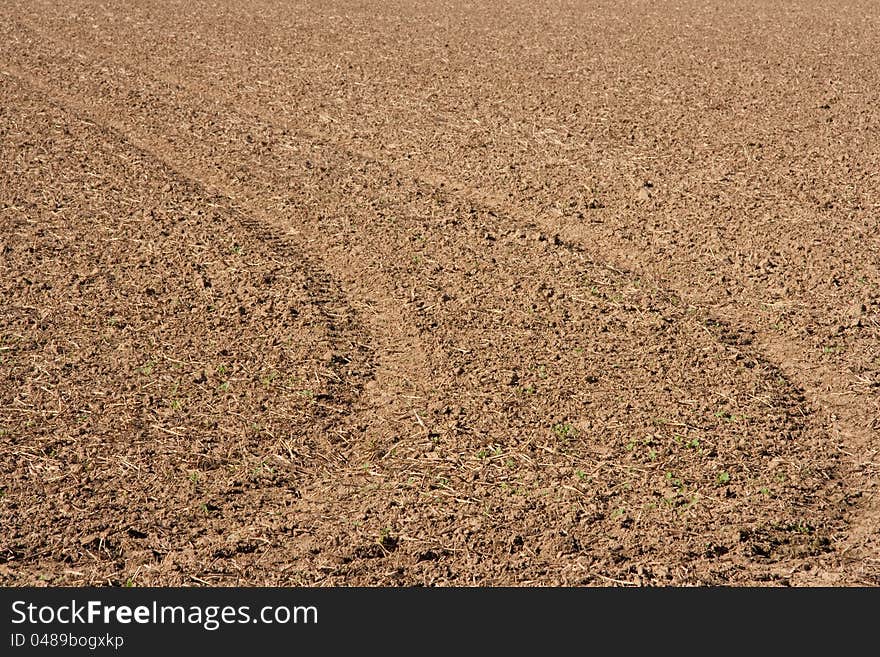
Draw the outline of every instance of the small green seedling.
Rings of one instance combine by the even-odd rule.
[[[553,430],[556,435],[560,438],[566,439],[575,436],[576,431],[572,424],[568,423],[561,423],[554,425]]]

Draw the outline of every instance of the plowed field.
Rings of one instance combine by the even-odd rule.
[[[466,2],[215,0],[0,0],[0,583],[7,585],[342,586],[880,585],[880,49],[880,4],[857,0],[844,6],[812,0],[657,3],[639,0]]]

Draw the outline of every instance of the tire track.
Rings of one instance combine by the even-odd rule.
[[[838,369],[820,364],[803,355],[814,347],[805,341],[793,341],[765,331],[754,331],[754,323],[744,322],[741,312],[717,309],[707,312],[707,321],[713,325],[719,319],[752,338],[747,351],[773,363],[804,391],[815,413],[813,422],[827,431],[834,441],[859,454],[852,462],[851,489],[865,492],[867,508],[854,516],[852,535],[844,552],[867,554],[876,553],[876,548],[860,549],[869,542],[877,540],[873,536],[880,517],[871,460],[876,451],[877,417],[847,390],[849,384]],[[283,116],[269,115],[262,108],[238,101],[236,106],[267,123],[293,130],[299,136],[320,143],[331,143],[341,152],[387,168],[398,178],[411,178],[437,190],[456,190],[452,192],[442,191],[442,195],[456,194],[480,209],[502,215],[521,227],[534,228],[533,218],[490,191],[477,188],[437,172],[396,167],[367,152],[351,150],[342,143],[312,130],[292,126]],[[633,262],[631,250],[603,244],[601,251],[593,249],[593,259],[603,260],[632,279],[641,278],[656,281],[666,278],[663,271],[647,263]],[[594,243],[580,227],[561,226],[556,218],[539,215],[540,227],[549,232],[559,231],[565,240],[585,244]],[[670,286],[664,282],[663,287],[678,294],[686,302],[702,305],[703,301],[686,288]],[[167,83],[187,87],[186,80],[162,75]],[[222,104],[229,101],[214,96],[214,100]]]
[[[2,296],[11,303],[0,324],[3,347],[0,417],[5,492],[0,575],[18,583],[34,582],[39,575],[70,583],[122,583],[129,577],[183,584],[191,573],[196,581],[278,581],[261,551],[274,543],[270,556],[311,562],[309,532],[345,487],[327,490],[327,468],[340,480],[358,457],[357,444],[343,439],[359,430],[347,424],[371,365],[365,336],[343,304],[333,279],[310,263],[291,242],[179,173],[112,130],[50,99],[20,80],[3,74],[0,113],[0,158],[4,163],[0,194],[0,221],[3,225]],[[272,518],[296,501],[298,536],[284,538],[290,527]],[[304,399],[294,387],[314,373],[316,394]],[[187,546],[200,545],[202,561],[187,557]],[[320,358],[328,346],[345,357]],[[151,579],[158,563],[166,563],[160,580]],[[187,511],[196,503],[204,508],[194,519]],[[249,537],[262,531],[270,536],[254,543]],[[132,503],[118,514],[121,497]],[[253,223],[258,241],[242,224]],[[247,485],[258,471],[260,486]],[[241,575],[244,563],[251,570],[250,579]],[[247,500],[244,519],[237,509]],[[190,480],[181,486],[181,468]],[[30,522],[38,514],[46,523]]]
[[[47,103],[80,120],[87,121],[110,140],[120,142],[124,148],[132,149],[148,159],[157,162],[168,176],[179,181],[194,193],[203,197],[208,205],[219,208],[237,219],[239,224],[256,240],[268,247],[278,256],[293,262],[306,273],[310,284],[306,290],[311,305],[319,309],[327,325],[327,334],[340,343],[345,342],[355,346],[366,367],[365,373],[368,379],[374,378],[375,364],[371,362],[373,351],[361,342],[360,333],[367,333],[359,311],[349,303],[339,283],[329,271],[321,266],[314,257],[309,255],[284,228],[266,217],[257,217],[242,209],[233,197],[224,194],[223,190],[190,175],[134,137],[125,133],[119,126],[89,112],[87,108],[52,96],[51,91],[21,72],[8,67],[4,74],[12,77],[22,85],[41,94]]]
[[[691,296],[687,290],[662,284],[663,272],[633,260],[629,251],[603,243],[600,250],[581,230],[559,225],[558,221],[546,216],[534,217],[505,202],[501,196],[485,189],[479,189],[436,171],[405,169],[390,164],[371,153],[353,150],[332,137],[291,123],[282,116],[270,114],[258,106],[234,104],[223,98],[200,91],[198,96],[220,107],[227,107],[232,111],[242,111],[267,125],[320,146],[329,146],[344,157],[355,158],[386,170],[390,176],[413,181],[433,194],[448,199],[455,196],[482,211],[505,217],[522,230],[544,230],[558,235],[566,244],[577,244],[588,249],[591,259],[605,263],[630,279],[647,279],[679,297],[684,304],[702,306],[700,299]],[[808,350],[808,345],[784,340],[765,332],[757,333],[736,314],[706,309],[708,320],[719,319],[735,327],[739,331],[753,336],[753,348],[778,365],[794,381],[802,388],[812,404],[822,415],[816,421],[827,425],[849,445],[867,452],[875,447],[870,415],[866,414],[836,382],[840,379],[834,369],[803,359],[802,354]],[[196,93],[183,78],[147,72],[125,63],[129,69],[138,71],[141,79],[153,79],[169,87]],[[91,46],[89,51],[109,60],[113,53]]]
[[[523,377],[528,356],[522,350],[528,344],[557,344],[571,337],[573,328],[566,328],[566,316],[584,318],[577,287],[554,290],[554,281],[565,282],[584,276],[614,288],[632,288],[632,276],[589,260],[579,248],[545,236],[530,236],[521,224],[511,231],[510,215],[439,190],[431,184],[401,180],[401,175],[375,160],[353,167],[349,154],[332,143],[310,143],[298,152],[320,156],[308,170],[318,169],[322,174],[304,174],[319,188],[338,184],[343,192],[363,195],[362,200],[342,206],[359,220],[348,226],[343,212],[325,213],[318,205],[304,212],[309,197],[291,191],[299,233],[298,242],[313,252],[330,252],[334,263],[341,263],[348,298],[377,295],[383,318],[372,326],[386,356],[379,370],[406,372],[415,384],[414,397],[428,397],[437,401],[456,398],[472,409],[482,408],[489,418],[499,411],[499,400],[492,400],[484,382],[484,398],[470,399],[448,393],[468,378],[461,370],[476,358],[481,365],[473,369],[497,376],[504,374],[491,360],[503,353],[502,366],[514,365],[508,376]],[[272,190],[291,186],[291,167],[273,172],[280,159],[270,157],[282,147],[294,153],[297,147],[268,122],[256,127],[238,116],[239,123],[258,133],[249,142],[244,134],[240,143],[270,143],[268,165],[255,158],[251,147],[223,152],[230,168],[214,170],[203,164],[197,145],[171,126],[174,140],[183,139],[183,147],[164,140],[163,133],[171,124],[137,126],[105,109],[110,93],[129,97],[135,90],[104,88],[105,96],[91,102],[83,111],[124,134],[127,140],[171,163],[176,170],[188,169],[208,186],[215,186],[259,221],[279,226],[279,212],[258,209]],[[552,318],[545,325],[532,326],[526,321],[515,330],[492,317],[493,312],[522,302],[526,298],[518,288],[518,279],[524,272],[541,283],[533,290],[534,308],[547,306]],[[669,315],[688,332],[694,328],[663,291],[636,301],[635,310],[648,316]],[[435,290],[420,284],[421,271],[403,268],[401,260],[432,257],[438,260],[431,266],[439,284]],[[515,336],[512,345],[492,344],[490,353],[480,355],[467,348],[481,335],[500,335]],[[366,202],[383,219],[390,214],[404,216],[401,227],[392,221],[374,229],[369,223],[373,215],[357,208]],[[182,94],[179,100],[164,103],[171,110],[155,112],[157,119],[186,115]],[[442,347],[413,362],[412,352],[429,349],[421,335],[439,336]],[[210,142],[214,147],[240,142],[218,132]],[[493,431],[479,427],[471,448],[480,446]],[[443,311],[456,290],[466,291],[455,309]],[[440,372],[457,372],[431,392]],[[386,187],[403,188],[404,201],[388,194]],[[414,409],[410,407],[426,435],[429,440],[432,432]],[[243,177],[231,163],[247,163],[250,169]],[[461,244],[451,244],[444,233],[454,229]],[[797,399],[798,391],[785,382],[785,394]],[[55,71],[50,68],[41,71],[52,85]],[[162,96],[149,98],[154,108],[164,104]],[[768,370],[767,378],[774,373],[769,363],[756,362],[760,368]],[[459,424],[457,431],[472,435],[474,429]],[[524,418],[522,430],[533,424],[535,418]],[[402,347],[403,356],[398,362],[393,352]],[[566,415],[561,415],[556,426],[566,426]],[[431,414],[443,416],[445,409],[436,408]],[[342,240],[327,232],[341,230]],[[438,210],[452,219],[437,219]],[[361,247],[366,251],[340,254]],[[150,83],[151,93],[162,91]],[[208,162],[223,164],[216,156]],[[582,331],[588,325],[574,323]],[[334,168],[347,172],[334,174]]]
[[[564,241],[588,246],[592,259],[605,262],[631,279],[647,278],[657,285],[673,292],[686,303],[702,306],[700,299],[692,297],[687,290],[660,284],[664,272],[632,261],[632,252],[602,243],[601,250],[579,229],[559,225],[555,219],[539,215],[537,225],[533,216],[527,216],[519,208],[506,203],[497,193],[477,188],[438,172],[403,169],[390,164],[370,153],[352,150],[328,135],[290,123],[281,116],[269,114],[258,106],[228,104],[228,100],[200,91],[198,96],[222,107],[242,109],[250,116],[297,137],[322,146],[330,146],[343,156],[356,158],[387,170],[390,175],[402,179],[409,179],[446,198],[456,195],[480,210],[505,216],[515,225],[524,230],[542,230],[558,233]],[[829,425],[853,447],[867,451],[874,448],[870,417],[863,412],[855,402],[846,402],[852,397],[836,383],[840,378],[834,369],[805,360],[801,355],[808,350],[809,345],[782,340],[776,336],[762,332],[758,335],[735,314],[723,313],[716,318],[738,327],[739,331],[754,335],[756,348],[776,363],[805,391],[811,402],[823,415],[818,421]],[[139,70],[140,79],[150,78],[176,89],[184,89],[193,94],[185,79],[143,71],[126,63],[130,70]],[[112,53],[90,45],[89,51],[110,60]]]

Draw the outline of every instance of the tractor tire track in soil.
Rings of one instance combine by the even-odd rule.
[[[763,303],[761,312],[756,314],[747,304],[719,305],[716,298],[695,293],[699,281],[669,281],[668,262],[651,263],[650,258],[633,260],[633,245],[621,247],[613,235],[596,233],[594,228],[604,220],[591,220],[586,227],[581,222],[559,221],[558,217],[569,214],[570,207],[561,213],[554,204],[551,208],[533,205],[533,199],[522,197],[515,206],[505,202],[503,190],[488,190],[484,180],[479,188],[457,179],[441,167],[414,167],[410,158],[389,163],[364,150],[354,150],[337,137],[329,138],[301,125],[292,126],[288,120],[291,113],[286,106],[271,102],[273,90],[266,99],[256,92],[267,86],[263,83],[247,88],[247,94],[241,94],[242,80],[224,87],[215,85],[207,96],[204,89],[198,90],[199,97],[215,102],[220,95],[224,104],[239,107],[267,122],[293,130],[301,136],[334,144],[352,155],[385,164],[397,175],[411,175],[434,186],[464,194],[473,202],[506,214],[523,224],[532,216],[543,219],[542,224],[550,232],[558,231],[565,239],[588,245],[601,244],[601,251],[594,249],[594,257],[611,262],[619,269],[637,271],[639,277],[647,277],[699,306],[714,306],[713,316],[724,316],[724,323],[737,326],[777,362],[804,388],[810,400],[823,414],[833,430],[845,436],[845,442],[864,451],[869,460],[873,453],[873,438],[880,426],[880,416],[877,406],[866,405],[864,394],[871,384],[871,354],[858,354],[860,341],[857,336],[850,345],[830,347],[830,353],[854,352],[847,367],[819,362],[809,354],[828,340],[846,341],[851,334],[867,335],[878,322],[870,320],[866,305],[846,303],[842,309],[826,310],[820,320],[831,318],[830,335],[816,336],[816,326],[807,326],[806,335],[779,335],[777,331],[755,330],[754,326],[767,325],[766,313],[776,307],[782,307],[776,326],[787,320],[797,324],[786,306],[806,305],[798,302]],[[176,54],[175,49],[165,52],[157,37],[145,39],[145,34],[162,27],[162,18],[146,12],[115,27],[102,46],[91,41],[79,43],[108,63],[113,58],[120,71],[127,58],[138,61],[144,58],[144,44],[151,43],[151,54]],[[218,33],[205,33],[200,40],[201,46],[221,59],[221,73],[228,76],[240,73],[249,77],[255,67],[265,63],[250,56],[243,59],[241,48],[228,41],[217,39]],[[194,84],[177,75],[179,61],[168,62],[159,57],[160,80],[179,88],[189,88]],[[232,16],[238,41],[256,47],[266,36],[251,23],[235,23],[242,16]],[[865,235],[853,230],[866,252],[861,266],[869,268],[872,279],[877,277],[875,261],[880,260],[876,239],[865,241]],[[836,260],[834,239],[825,244],[814,239],[812,253],[829,261]],[[767,259],[758,263],[758,279],[767,278],[767,272],[781,267]],[[75,29],[63,32],[65,40],[73,42],[84,33]],[[872,217],[864,230],[876,238],[877,222]],[[270,5],[259,6],[257,18],[276,9]],[[253,100],[253,96],[273,106],[272,114]],[[296,80],[286,78],[284,70],[279,71],[285,87]],[[387,145],[375,142],[368,144],[372,150],[381,149]],[[832,276],[832,285],[839,287],[841,283],[837,276]],[[777,289],[767,286],[771,297],[778,296]],[[651,252],[651,244],[644,244],[639,251]],[[156,71],[149,75],[135,67],[140,77],[156,75]],[[235,70],[243,62],[247,64],[245,72]],[[876,295],[867,299],[869,305],[876,305]],[[531,216],[521,209],[532,204]],[[824,253],[816,251],[823,248],[832,250]],[[204,29],[194,24],[190,29]],[[854,250],[850,242],[846,249]],[[851,371],[857,376],[845,376]],[[597,204],[595,197],[589,204]],[[273,21],[281,20],[275,14]]]
[[[7,503],[3,551],[9,561],[30,554],[73,564],[62,572],[24,570],[28,579],[122,583],[157,562],[175,583],[246,577],[247,570],[267,568],[248,555],[271,545],[265,534],[287,534],[287,550],[313,550],[309,494],[321,505],[320,479],[305,476],[315,465],[345,461],[344,429],[373,365],[356,318],[327,274],[315,268],[289,242],[244,218],[224,198],[210,195],[104,129],[49,102],[4,75],[4,122],[9,179],[4,181],[4,264],[4,348],[3,427]],[[291,499],[301,499],[301,523],[292,524],[272,508],[289,506]],[[186,527],[187,518],[202,515],[200,527]],[[34,440],[20,440],[18,426]],[[56,186],[46,189],[47,171]],[[129,182],[149,179],[141,189]],[[128,184],[117,183],[121,169]],[[230,517],[236,530],[227,534]],[[76,563],[86,553],[89,564]]]
[[[20,25],[7,36],[4,53],[20,75],[118,133],[119,143],[132,142],[212,189],[251,217],[250,226],[269,225],[294,233],[298,247],[332,271],[371,329],[361,340],[377,346],[375,379],[366,385],[369,401],[354,401],[339,434],[349,450],[346,467],[334,474],[359,493],[336,496],[343,486],[326,479],[311,487],[325,495],[325,542],[316,540],[309,566],[289,574],[291,581],[374,583],[634,582],[639,583],[798,581],[840,549],[845,508],[855,500],[842,485],[838,447],[825,427],[811,418],[802,393],[745,338],[662,290],[651,277],[637,278],[566,242],[566,230],[549,237],[547,217],[524,221],[526,205],[490,205],[422,181],[443,177],[414,170],[410,176],[379,158],[365,160],[337,142],[244,107],[244,111],[140,72],[125,77],[105,53],[66,50],[41,38],[16,43],[27,30]],[[296,557],[279,541],[267,540],[256,552],[267,565]],[[168,582],[169,572],[160,564],[139,577]],[[261,582],[268,574],[253,565],[238,576]],[[290,518],[319,503],[304,494]]]

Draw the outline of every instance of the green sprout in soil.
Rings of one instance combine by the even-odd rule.
[[[553,430],[557,437],[563,439],[572,438],[576,434],[576,430],[571,423],[561,423],[554,425]]]
[[[683,484],[681,479],[674,476],[673,472],[667,472],[665,476],[667,481],[675,490],[680,492],[683,487]]]
[[[716,418],[719,418],[727,422],[735,422],[743,418],[742,416],[738,416],[727,411],[719,411],[714,414]]]

